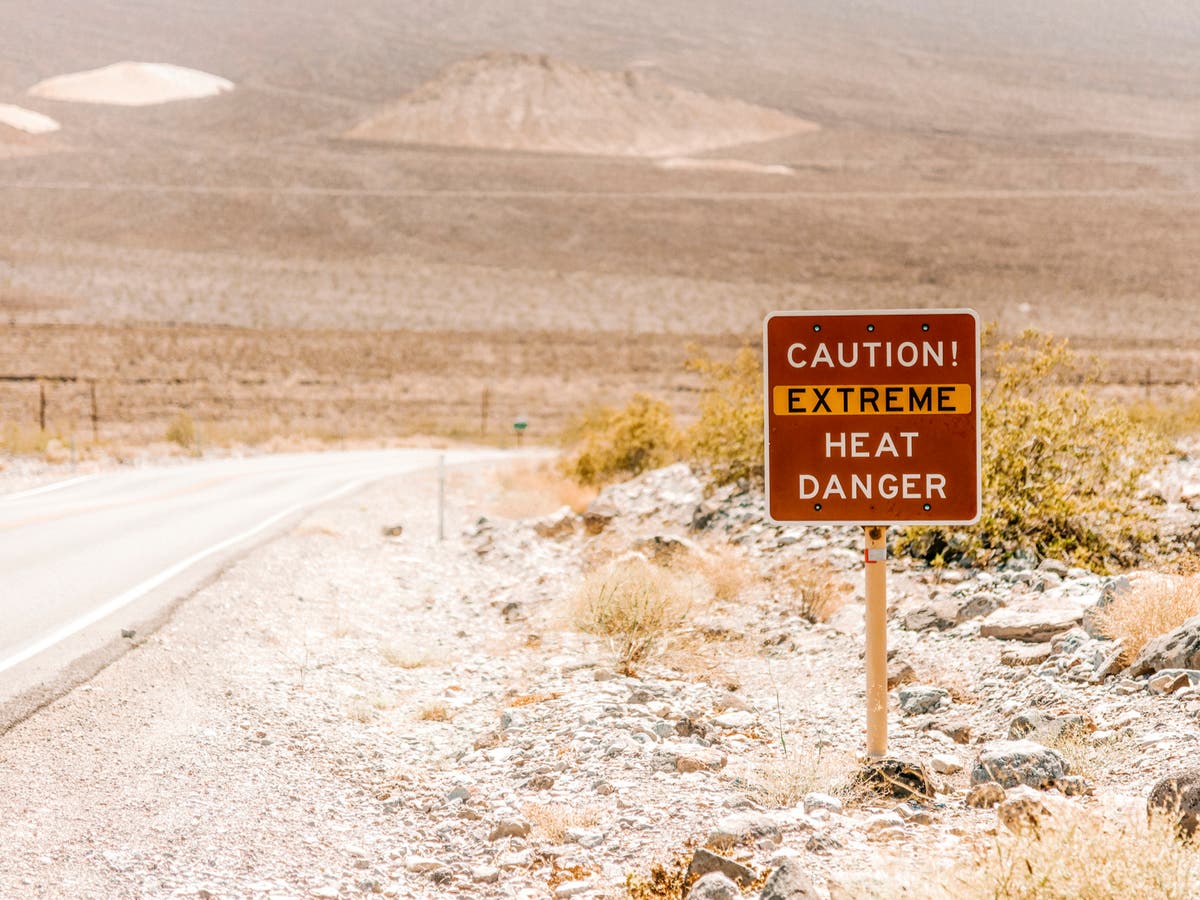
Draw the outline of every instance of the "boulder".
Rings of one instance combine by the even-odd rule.
[[[1009,724],[1008,737],[1010,741],[1017,741],[1030,736],[1035,740],[1055,742],[1072,732],[1082,735],[1093,732],[1096,728],[1090,717],[1075,713],[1057,714],[1049,713],[1038,710],[1028,710],[1014,717]]]
[[[980,636],[1035,643],[1050,641],[1054,637],[1079,625],[1082,620],[1085,603],[1078,597],[1060,594],[1048,594],[1036,601],[1026,601],[996,610],[983,619],[980,629]]]
[[[1026,786],[1019,786],[1008,793],[1004,800],[996,806],[998,821],[1010,831],[1018,835],[1030,832],[1037,833],[1040,829],[1043,820],[1052,814],[1042,794],[1038,791]]]
[[[945,689],[935,686],[914,684],[902,686],[899,690],[897,695],[901,709],[906,715],[916,715],[929,713],[936,709],[949,694]]]
[[[737,813],[721,819],[708,837],[707,844],[712,848],[725,849],[744,843],[767,844],[777,847],[782,841],[782,831],[778,823],[768,815],[756,813]]]
[[[1056,751],[1030,740],[991,742],[983,746],[971,775],[972,785],[992,781],[1007,789],[1022,784],[1042,790],[1052,789],[1059,779],[1069,774],[1069,766],[1063,757]]]
[[[1171,820],[1182,836],[1193,837],[1200,823],[1200,768],[1192,768],[1166,776],[1156,783],[1150,792],[1147,802],[1147,808],[1150,815],[1165,815]]]
[[[818,896],[816,891],[800,859],[794,856],[783,859],[768,877],[759,896],[759,900],[807,900]]]
[[[1006,795],[1004,790],[998,783],[991,781],[986,781],[972,787],[965,798],[965,802],[968,807],[985,809],[994,807],[1003,801]]]
[[[1128,593],[1132,590],[1132,584],[1129,578],[1122,575],[1106,580],[1095,603],[1085,609],[1081,624],[1084,630],[1093,638],[1100,638],[1107,637],[1100,630],[1097,619],[1100,612],[1118,597]]]
[[[736,883],[721,872],[711,872],[695,882],[687,895],[686,900],[741,900],[741,892]]]
[[[533,529],[538,536],[545,539],[559,539],[571,536],[576,532],[577,518],[569,506],[564,506],[555,512],[533,521]]]
[[[1189,619],[1172,631],[1149,641],[1125,673],[1132,676],[1152,674],[1165,669],[1200,669],[1200,614]]]
[[[689,865],[688,872],[689,877],[702,877],[714,872],[718,872],[740,885],[745,886],[753,882],[757,877],[756,871],[736,861],[723,856],[704,848],[697,848]]]

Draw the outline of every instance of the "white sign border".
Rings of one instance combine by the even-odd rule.
[[[766,520],[771,524],[783,526],[815,526],[819,525],[842,526],[967,526],[977,524],[982,516],[983,505],[982,490],[982,442],[980,389],[981,383],[981,324],[978,311],[967,308],[906,308],[902,309],[782,310],[768,312],[763,320],[762,366],[763,370],[763,437],[764,459],[764,500]],[[975,395],[973,399],[975,421],[976,515],[970,519],[928,520],[924,519],[861,520],[788,519],[778,521],[770,513],[770,455],[769,451],[770,401],[767,339],[769,322],[775,318],[802,316],[835,316],[840,317],[936,315],[967,314],[975,320]]]

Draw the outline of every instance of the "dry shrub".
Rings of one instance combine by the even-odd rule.
[[[419,710],[417,718],[421,721],[428,721],[445,722],[450,721],[452,717],[448,706],[445,702],[437,701],[423,705]]]
[[[518,695],[509,700],[508,706],[514,708],[531,705],[554,700],[562,696],[561,692],[548,692],[544,693],[535,693]]]
[[[428,651],[422,648],[393,642],[380,644],[379,649],[380,654],[389,665],[405,669],[413,669],[422,667],[430,664],[431,657]]]
[[[1089,730],[1078,728],[1066,728],[1050,735],[1036,729],[1026,737],[1060,753],[1068,764],[1071,774],[1080,775],[1093,782],[1111,775],[1114,769],[1125,768],[1141,753],[1135,740],[1130,735],[1120,734],[1107,741],[1096,742]]]
[[[825,622],[844,605],[849,585],[839,579],[833,569],[825,564],[815,563],[791,562],[776,572],[775,579],[781,589],[791,595],[799,615],[811,624]]]
[[[682,569],[690,569],[700,575],[711,588],[714,599],[727,602],[736,599],[746,587],[754,581],[757,576],[746,556],[728,543],[704,553],[691,555],[677,566]]]
[[[1173,824],[1161,816],[1147,821],[1140,815],[1123,820],[1108,819],[1073,805],[1071,817],[1044,817],[1041,826],[1018,837],[1003,831],[992,844],[958,863],[948,874],[931,876],[941,891],[929,895],[958,900],[1126,900],[1133,898],[1164,898],[1168,900],[1185,900],[1196,897],[1196,886],[1200,881],[1200,853],[1194,845],[1177,841]]]
[[[635,476],[645,471],[670,464],[679,457],[680,436],[667,403],[637,392],[626,407],[617,410],[607,407],[595,409],[570,425],[564,433],[564,443],[575,448],[562,463],[564,473],[583,485],[601,485],[612,481]]]
[[[532,826],[540,831],[545,838],[556,844],[560,844],[564,839],[566,831],[571,828],[588,828],[596,826],[601,820],[601,811],[593,807],[587,806],[576,807],[560,803],[527,803],[522,808],[522,813]]]
[[[656,567],[640,556],[626,556],[589,575],[572,601],[572,616],[574,623],[581,631],[608,639],[623,673],[630,673],[635,665],[646,660],[662,645],[670,634],[681,626],[696,594],[693,581],[678,572]]]
[[[699,418],[686,434],[687,456],[697,467],[706,471],[715,483],[724,484],[743,479],[748,479],[761,483],[764,469],[762,371],[759,354],[749,348],[742,348],[730,362],[718,362],[703,356],[690,359],[687,368],[702,375],[703,383]]]
[[[1124,641],[1122,652],[1122,663],[1130,664],[1150,640],[1173,630],[1188,619],[1200,613],[1200,575],[1181,575],[1149,574],[1138,579],[1133,589],[1117,596],[1107,605],[1096,612],[1096,623],[1101,632],[1112,639]]]

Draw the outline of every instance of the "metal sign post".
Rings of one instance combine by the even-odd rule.
[[[764,423],[767,514],[773,522],[863,526],[865,530],[867,757],[878,760],[887,753],[886,530],[891,525],[967,525],[979,520],[981,498],[979,412],[979,322],[974,310],[961,309],[788,312],[769,313],[764,323]]]

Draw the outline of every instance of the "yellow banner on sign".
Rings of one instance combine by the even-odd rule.
[[[867,415],[966,414],[972,412],[972,387],[967,384],[921,385],[831,385],[775,386],[772,395],[772,413],[779,416],[798,415]]]

